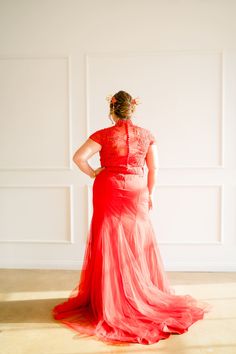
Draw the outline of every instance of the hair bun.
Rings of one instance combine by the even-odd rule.
[[[114,113],[118,118],[125,119],[130,118],[134,110],[136,105],[140,103],[138,98],[132,98],[132,96],[128,93],[124,91],[120,91],[113,95],[108,95],[107,98],[106,98],[110,105],[110,114]]]

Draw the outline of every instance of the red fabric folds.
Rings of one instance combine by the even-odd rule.
[[[93,185],[93,214],[88,234],[80,280],[65,302],[56,305],[52,310],[53,317],[81,334],[94,335],[100,340],[112,342],[134,342],[144,344],[151,344],[167,338],[173,333],[180,334],[186,332],[193,323],[203,318],[205,313],[211,310],[209,304],[198,300],[189,295],[176,295],[170,285],[164,269],[152,224],[149,217],[147,181],[143,173],[143,164],[127,163],[134,160],[135,148],[140,150],[140,144],[136,146],[132,134],[134,125],[130,122],[123,122],[116,126],[102,130],[103,136],[98,138],[104,149],[106,145],[104,137],[110,129],[110,134],[116,130],[116,134],[125,127],[128,148],[126,152],[126,161],[124,165],[124,153],[120,158],[116,155],[116,164],[106,159],[106,153],[102,152],[107,167],[95,178]],[[148,147],[153,141],[153,136],[147,135],[151,138],[142,141],[147,145],[143,150],[144,155]],[[140,152],[138,157],[141,162]],[[130,142],[134,141],[133,147]]]

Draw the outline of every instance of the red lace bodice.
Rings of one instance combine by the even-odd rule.
[[[131,119],[125,120],[119,119],[114,126],[109,127],[98,130],[88,137],[103,146],[99,152],[100,156],[100,162],[102,167],[123,167],[128,168],[143,167],[145,163],[145,158],[150,144],[157,143],[154,135],[147,129],[134,125]]]

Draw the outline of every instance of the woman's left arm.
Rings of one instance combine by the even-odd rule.
[[[73,156],[73,160],[75,163],[79,168],[79,169],[92,178],[96,177],[96,176],[104,167],[99,167],[98,169],[94,170],[89,164],[87,160],[93,156],[96,153],[101,150],[102,146],[100,144],[89,138],[88,138],[82,146],[75,152]]]

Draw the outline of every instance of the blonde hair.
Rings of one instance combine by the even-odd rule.
[[[124,91],[120,91],[118,92],[112,96],[112,98],[110,102],[110,114],[114,113],[118,118],[123,119],[129,119],[134,111],[135,107],[134,101],[131,95],[128,93]]]

